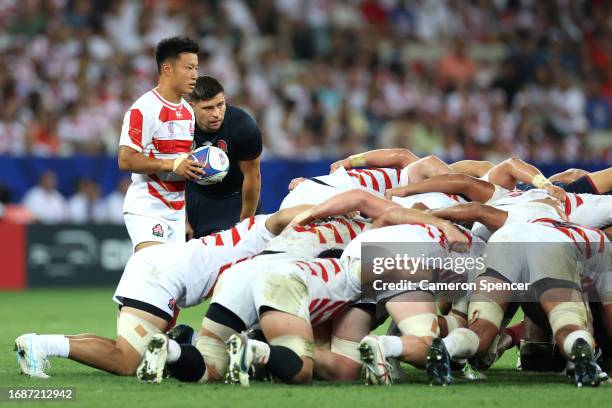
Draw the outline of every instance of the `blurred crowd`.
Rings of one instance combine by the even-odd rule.
[[[128,177],[121,178],[114,191],[104,197],[101,192],[100,186],[96,181],[86,178],[77,179],[73,195],[65,198],[57,188],[58,181],[57,176],[52,170],[46,170],[40,177],[36,185],[28,190],[20,203],[12,203],[10,190],[0,183],[0,220],[5,220],[17,223],[28,223],[35,222],[45,224],[69,223],[76,224],[124,224],[123,207],[126,192],[131,182]]]
[[[609,160],[612,155],[612,3],[604,0],[239,0],[210,1],[168,0],[3,0],[0,9],[0,154],[62,156],[78,153],[115,154],[122,118],[130,103],[157,83],[153,49],[160,38],[185,34],[200,42],[200,73],[216,76],[224,83],[229,103],[246,108],[257,120],[264,133],[267,157],[310,159],[341,156],[372,148],[404,146],[422,154],[437,154],[450,160],[464,158],[497,160],[512,155],[540,162],[591,160]]]

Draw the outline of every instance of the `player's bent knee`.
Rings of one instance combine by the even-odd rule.
[[[418,337],[438,337],[440,330],[438,323],[438,316],[434,313],[421,313],[401,320],[397,325],[402,335],[412,335]]]
[[[469,320],[474,321],[477,319],[485,320],[494,326],[498,331],[500,327],[504,316],[504,310],[498,303],[481,295],[479,296],[469,303],[468,312]]]
[[[576,326],[581,329],[586,328],[588,318],[586,309],[583,303],[579,302],[562,302],[555,306],[549,313],[548,317],[552,331],[554,336],[565,327],[572,326]]]
[[[163,332],[154,325],[141,317],[128,313],[120,313],[117,329],[118,331],[117,335],[121,337],[141,356],[143,355],[146,348],[153,335],[161,333]]]
[[[218,381],[223,379],[227,373],[229,362],[229,356],[227,352],[227,347],[224,342],[216,338],[207,336],[201,336],[197,341],[195,346],[202,356],[207,368],[201,380],[202,383]]]
[[[314,362],[314,342],[299,336],[291,335],[283,335],[271,339],[269,343],[271,348],[276,348],[278,354],[284,357],[277,361],[271,357],[268,366],[274,375],[284,382],[289,383],[308,384],[312,381]]]

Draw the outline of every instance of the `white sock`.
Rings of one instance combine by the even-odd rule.
[[[383,346],[385,354],[385,357],[398,357],[402,354],[403,350],[403,344],[400,337],[396,336],[381,335],[377,337],[381,342]]]
[[[468,358],[473,356],[477,352],[479,345],[479,337],[472,331],[465,328],[459,328],[454,330],[446,337],[442,339],[450,355],[453,359],[462,358]]]
[[[570,357],[572,347],[577,339],[582,338],[590,345],[593,350],[594,346],[594,340],[592,335],[586,330],[577,330],[570,333],[566,338],[563,343],[563,349],[566,355]]]
[[[194,333],[192,337],[191,345],[195,346],[197,342],[197,341],[200,337],[199,333]]]
[[[181,350],[180,346],[175,340],[169,339],[168,342],[168,352],[167,363],[172,363],[177,362],[181,355]]]
[[[254,358],[253,363],[259,365],[263,365],[267,363],[269,359],[270,352],[270,348],[268,344],[264,342],[256,340],[249,339],[248,342],[249,347],[253,350]]]
[[[57,357],[68,358],[69,354],[70,346],[69,339],[63,335],[39,335],[38,338],[40,341],[40,345],[43,351],[48,356],[53,357]]]

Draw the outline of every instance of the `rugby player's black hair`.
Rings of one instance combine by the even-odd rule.
[[[190,100],[193,102],[210,100],[220,93],[224,93],[224,88],[222,84],[215,78],[211,76],[201,76],[197,78],[196,84],[190,96]]]
[[[161,67],[164,62],[169,59],[174,60],[178,58],[181,53],[192,53],[197,54],[199,51],[199,47],[194,41],[187,37],[171,37],[161,40],[157,45],[155,55],[158,70],[161,74]]]
[[[339,259],[343,253],[343,249],[331,248],[333,249],[328,249],[323,251],[317,255],[317,258],[334,258]]]

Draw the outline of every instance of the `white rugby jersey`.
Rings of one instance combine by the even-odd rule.
[[[279,235],[270,241],[264,250],[282,253],[286,255],[309,259],[315,258],[323,251],[330,249],[342,249],[359,234],[368,229],[372,225],[368,222],[339,216],[323,220],[319,220],[305,226],[288,227]]]
[[[410,208],[416,204],[421,203],[431,209],[435,209],[447,207],[458,204],[464,203],[468,202],[462,196],[455,194],[450,194],[434,192],[427,193],[423,193],[404,197],[392,197],[392,201],[397,203],[406,208]]]
[[[612,195],[606,195],[582,194],[572,193],[568,193],[564,205],[564,211],[570,221],[582,225],[593,228],[602,228],[612,224]]]
[[[293,263],[302,271],[304,284],[308,287],[310,320],[313,326],[331,319],[337,315],[345,306],[359,299],[361,291],[359,279],[356,274],[351,273],[350,263],[360,261],[342,260],[330,258],[320,258],[309,261],[297,261]]]
[[[144,279],[160,286],[176,300],[176,304],[182,308],[197,305],[210,296],[220,275],[234,264],[250,258],[262,251],[266,245],[274,236],[266,229],[265,222],[271,215],[258,215],[244,220],[229,229],[198,239],[193,239],[186,243],[171,243],[152,246],[135,253],[127,264],[115,295],[121,297],[124,287],[139,287]],[[143,267],[143,263],[150,267]]]
[[[183,153],[189,152],[192,147],[195,122],[193,110],[184,99],[178,104],[173,104],[163,99],[154,89],[143,95],[133,104],[125,115],[121,132],[120,145],[129,147],[146,156],[162,159],[174,159]],[[124,203],[124,212],[140,215],[156,216],[170,220],[178,220],[184,218],[184,200],[185,180],[172,172],[162,172],[154,174],[132,174],[132,182],[127,192]]]

